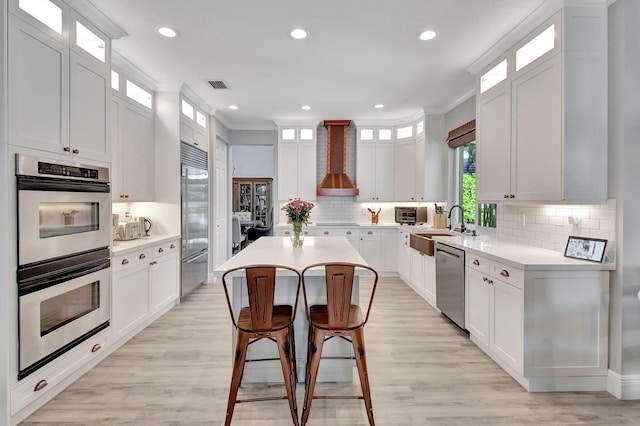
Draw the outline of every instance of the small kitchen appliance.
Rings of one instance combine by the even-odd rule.
[[[395,207],[395,222],[400,224],[404,224],[413,225],[425,223],[427,222],[427,207]]]
[[[151,235],[150,232],[152,228],[152,221],[147,217],[140,216],[139,218],[138,216],[138,222],[140,223],[141,229],[141,235],[142,237]]]

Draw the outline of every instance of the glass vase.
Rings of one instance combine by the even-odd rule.
[[[296,247],[302,247],[304,242],[304,237],[305,237],[304,233],[302,229],[303,225],[302,222],[292,222],[293,226],[293,233],[291,237],[292,246],[295,248]]]

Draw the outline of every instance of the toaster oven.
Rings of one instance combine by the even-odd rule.
[[[400,224],[404,224],[413,225],[425,223],[427,222],[427,207],[395,207],[395,222]]]

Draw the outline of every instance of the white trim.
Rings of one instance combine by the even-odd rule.
[[[112,49],[111,56],[111,66],[116,68],[116,71],[121,71],[121,83],[123,80],[122,74],[125,74],[124,79],[128,78],[138,84],[145,86],[144,88],[150,89],[155,92],[158,86],[158,83],[144,72],[116,51]]]
[[[621,375],[611,370],[608,370],[607,387],[608,392],[620,400],[640,400],[640,374],[628,375]]]
[[[196,108],[201,110],[201,112],[205,112],[208,114],[212,107],[206,102],[192,89],[188,85],[183,83],[180,89],[180,94],[187,99],[193,103]]]
[[[111,39],[117,39],[130,35],[125,31],[101,11],[90,2],[85,0],[65,0],[67,4],[84,18],[88,19],[91,23],[95,25]]]

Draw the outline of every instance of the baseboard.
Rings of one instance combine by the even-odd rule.
[[[620,400],[640,400],[640,374],[628,375],[621,375],[611,370],[608,371],[607,391]]]

